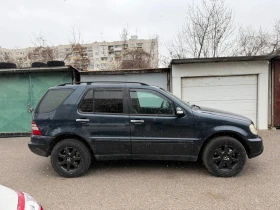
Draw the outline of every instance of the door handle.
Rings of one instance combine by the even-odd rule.
[[[29,103],[28,106],[28,110],[30,113],[34,111],[34,107],[33,109]]]
[[[144,120],[131,120],[132,123],[144,123]]]
[[[89,119],[76,119],[77,122],[89,122]]]

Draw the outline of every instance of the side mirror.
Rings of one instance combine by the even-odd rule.
[[[184,116],[185,114],[185,113],[182,108],[178,107],[176,109],[176,115],[179,116]]]

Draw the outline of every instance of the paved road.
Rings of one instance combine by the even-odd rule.
[[[85,176],[73,179],[68,179],[58,176],[52,169],[49,158],[40,157],[30,152],[27,146],[29,138],[6,138],[0,139],[0,158],[1,162],[0,177],[0,184],[19,190],[28,192],[41,202],[46,210],[58,210],[62,209],[73,210],[98,209],[158,209],[162,210],[169,209],[264,209],[280,209],[280,131],[264,131],[259,133],[264,138],[265,150],[262,155],[254,159],[248,160],[245,169],[235,178],[217,178],[210,175],[201,164],[194,163],[145,161],[117,161],[94,164]]]

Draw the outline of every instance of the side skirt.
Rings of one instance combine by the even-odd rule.
[[[193,161],[191,162],[197,161],[198,157],[198,156],[180,155],[145,155],[134,154],[126,155],[118,155],[114,154],[112,155],[95,155],[96,160],[165,160],[184,161]]]

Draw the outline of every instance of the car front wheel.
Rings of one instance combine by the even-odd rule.
[[[231,137],[227,136],[220,136],[222,137],[217,137],[211,140],[206,146],[203,152],[203,162],[205,166],[209,172],[216,176],[223,177],[231,177],[237,175],[243,168],[246,162],[246,152],[242,144],[237,140]]]
[[[52,151],[51,156],[51,162],[54,169],[61,176],[69,178],[76,177],[83,175],[88,169],[91,163],[91,155],[89,149],[81,142],[75,139],[65,139],[56,144]]]

